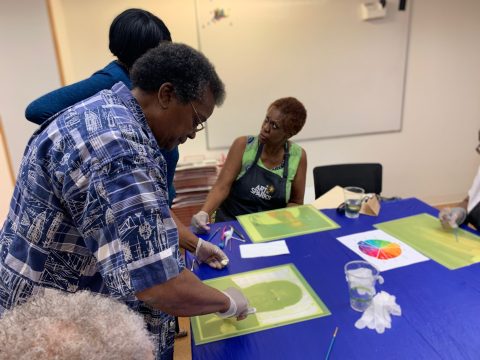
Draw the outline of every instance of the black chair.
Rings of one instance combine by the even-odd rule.
[[[337,185],[342,187],[349,186],[355,186],[363,188],[366,193],[373,193],[380,194],[382,190],[382,165],[378,163],[355,163],[351,164],[341,164],[321,166],[315,167],[313,170],[315,194],[316,199]]]

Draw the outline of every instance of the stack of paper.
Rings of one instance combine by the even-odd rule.
[[[172,209],[181,222],[186,226],[190,225],[191,217],[200,210],[204,203],[209,192],[216,181],[218,173],[218,166],[210,163],[190,164],[179,165],[176,170],[174,179],[174,183],[177,195],[172,204]]]

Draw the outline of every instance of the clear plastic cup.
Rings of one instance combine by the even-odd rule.
[[[363,188],[351,186],[344,187],[345,209],[345,213],[346,217],[351,218],[358,218],[365,192]]]
[[[376,292],[375,286],[377,281],[381,284],[383,283],[383,278],[376,267],[366,261],[356,260],[347,263],[344,268],[347,282],[349,287],[350,304],[353,310],[361,312],[365,311],[370,304]]]

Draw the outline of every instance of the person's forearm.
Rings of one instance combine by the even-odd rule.
[[[206,201],[201,210],[207,212],[210,216],[219,207],[229,194],[230,190],[230,186],[220,186],[216,185],[211,191],[207,197]]]
[[[29,104],[25,112],[25,117],[30,121],[40,125],[53,115],[62,110],[76,103],[93,95],[99,91],[105,89],[109,89],[116,82],[108,76],[95,74],[89,78],[67,86],[57,89],[46,94]]]
[[[291,196],[289,200],[288,199],[287,207],[297,206],[305,204],[304,203],[304,193],[300,194],[296,194],[296,196]]]
[[[230,300],[225,294],[211,287],[204,284],[192,273],[188,270],[184,269],[179,275],[163,284],[158,285],[136,294],[138,299],[169,314],[177,316],[194,316],[217,312],[224,312],[228,310],[230,305]]]
[[[288,204],[287,202],[287,207],[291,207],[296,206],[303,205],[303,201],[302,203],[290,202]]]
[[[178,233],[179,237],[179,245],[184,249],[193,253],[195,253],[198,241],[198,237],[190,231],[190,229],[181,222],[176,215],[172,209],[171,214],[177,226]]]
[[[457,206],[464,208],[466,211],[468,207],[469,198],[468,196]]]

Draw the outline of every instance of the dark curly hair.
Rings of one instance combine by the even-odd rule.
[[[170,31],[161,19],[146,10],[132,8],[124,11],[115,18],[110,26],[109,35],[109,48],[113,55],[117,57],[119,61],[130,69],[134,62],[149,49],[156,47],[161,41],[172,41]]]
[[[210,62],[203,54],[189,46],[184,44],[163,42],[156,47],[148,51],[134,63],[130,73],[133,87],[136,87],[148,92],[157,92],[161,85],[168,82],[173,84],[176,97],[181,103],[185,104],[193,100],[201,100],[206,90],[210,89],[214,97],[217,106],[222,104],[225,97],[225,92],[224,85]]]
[[[284,131],[291,136],[293,136],[300,132],[304,125],[306,121],[307,114],[306,110],[304,106],[300,101],[293,97],[286,97],[275,100],[269,107],[274,107],[279,110],[282,114],[284,118],[282,118]]]

